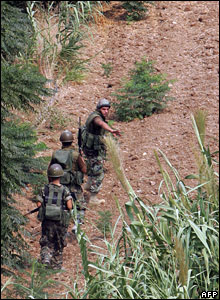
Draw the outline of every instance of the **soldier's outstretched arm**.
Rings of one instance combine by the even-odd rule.
[[[97,117],[94,119],[94,123],[99,126],[110,132],[115,136],[116,135],[121,136],[120,132],[118,131],[120,130],[115,130],[110,127],[107,123],[101,120],[101,118]]]

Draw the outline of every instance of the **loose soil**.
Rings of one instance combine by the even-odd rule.
[[[207,112],[206,145],[210,146],[211,152],[218,150],[219,125],[219,80],[219,1],[155,1],[155,6],[149,6],[148,16],[142,21],[128,23],[124,17],[124,11],[120,9],[117,1],[111,1],[111,5],[105,7],[104,17],[95,25],[91,25],[92,38],[86,41],[83,55],[88,58],[94,57],[89,63],[89,71],[86,78],[79,84],[70,83],[59,87],[56,96],[56,108],[66,115],[70,116],[72,120],[66,128],[52,130],[45,127],[45,124],[39,127],[38,134],[39,140],[45,142],[49,149],[40,155],[51,155],[52,151],[60,147],[59,137],[62,130],[68,129],[77,134],[77,121],[79,116],[84,124],[89,113],[94,110],[97,102],[102,96],[112,101],[116,100],[111,94],[119,88],[122,79],[134,65],[138,61],[144,56],[149,60],[155,61],[156,70],[160,73],[167,73],[167,78],[177,80],[172,84],[170,96],[176,97],[174,101],[170,102],[164,111],[141,120],[136,119],[128,123],[114,121],[113,127],[119,129],[122,135],[119,139],[121,157],[126,176],[135,192],[147,204],[161,202],[159,187],[162,179],[154,154],[154,150],[161,149],[179,173],[182,180],[187,175],[198,172],[193,148],[196,144],[191,118],[191,114],[200,108]],[[99,217],[98,212],[109,210],[113,216],[114,225],[119,215],[114,199],[117,198],[122,208],[129,199],[116,177],[111,164],[108,160],[105,165],[106,169],[105,177],[99,198],[105,198],[105,204],[99,207],[91,207],[89,203],[85,221],[82,227],[93,244],[104,247],[100,232],[93,226]],[[80,250],[76,239],[69,239],[68,244],[64,251],[64,265],[66,272],[54,276],[71,287],[76,277],[77,269],[82,270]],[[26,227],[32,234],[32,238],[28,239],[31,254],[38,259],[40,251],[39,242],[40,235],[35,235],[40,229],[40,224],[36,219],[36,214],[28,216],[29,222]],[[28,200],[32,197],[31,190],[27,190],[26,196],[17,196],[20,210],[25,213],[36,206]],[[104,71],[102,64],[112,64],[113,69],[109,77],[103,75]],[[185,184],[193,187],[197,182],[184,180]],[[83,283],[83,277],[79,271],[79,283]],[[95,256],[91,253],[89,259],[94,260]],[[115,118],[112,112],[110,117]]]

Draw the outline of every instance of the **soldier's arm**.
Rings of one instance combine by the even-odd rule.
[[[73,206],[72,205],[72,200],[68,200],[66,203],[68,209],[71,210],[72,210]]]
[[[38,208],[39,207],[42,205],[43,201],[43,191],[42,189],[40,195],[37,195],[36,199],[37,201],[36,203]]]
[[[65,189],[64,200],[66,203],[66,205],[67,209],[72,210],[73,208],[73,200],[71,195],[68,189],[66,187]]]
[[[111,133],[115,136],[117,135],[121,136],[120,132],[117,130],[112,129],[109,125],[100,118],[99,117],[95,117],[93,121],[94,121],[95,124],[103,128]]]
[[[81,171],[82,172],[85,174],[86,174],[87,170],[86,164],[82,156],[80,155],[79,154],[77,161],[78,164]]]

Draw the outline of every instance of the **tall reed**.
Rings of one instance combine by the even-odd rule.
[[[212,169],[204,173],[206,179],[198,182],[197,186],[191,187],[185,185],[183,179],[164,153],[160,150],[155,151],[155,156],[162,174],[162,180],[158,190],[161,197],[161,203],[149,206],[136,195],[127,179],[122,165],[119,147],[113,138],[107,137],[105,141],[108,149],[108,154],[117,176],[128,196],[129,201],[125,205],[125,210],[120,205],[120,200],[114,196],[119,212],[117,221],[111,232],[111,237],[103,240],[103,247],[92,244],[79,225],[77,229],[77,239],[81,250],[83,271],[85,282],[84,287],[79,291],[78,287],[68,288],[70,297],[76,299],[199,299],[203,291],[219,291],[219,209],[216,199],[216,190],[212,188],[207,193],[207,185],[214,182],[212,176],[218,176]],[[201,138],[194,116],[192,116],[193,127],[199,144],[199,149],[206,167],[211,165],[208,158],[213,159],[204,150],[204,137]],[[88,250],[95,255],[95,261],[88,261]],[[116,229],[119,224],[119,220],[123,220],[123,226],[119,233]],[[199,120],[204,123],[204,117]],[[196,192],[198,197],[193,197]],[[197,174],[196,178],[201,178]]]

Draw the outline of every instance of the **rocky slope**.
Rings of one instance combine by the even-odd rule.
[[[209,144],[212,152],[218,150],[219,122],[218,82],[219,72],[218,60],[219,54],[219,1],[155,1],[155,6],[149,7],[148,15],[144,20],[128,24],[123,17],[123,10],[119,9],[118,1],[111,1],[111,5],[105,7],[105,18],[91,27],[93,38],[86,41],[87,47],[83,49],[85,57],[95,56],[89,63],[90,72],[80,85],[70,83],[59,87],[56,97],[57,102],[56,107],[61,111],[68,114],[72,120],[67,129],[77,132],[77,120],[80,116],[83,123],[89,113],[94,109],[98,100],[102,97],[115,101],[112,92],[119,88],[121,80],[134,65],[134,61],[139,61],[144,56],[149,60],[154,60],[156,69],[161,73],[166,73],[168,79],[177,79],[171,88],[170,96],[175,97],[175,101],[168,103],[168,107],[161,114],[155,114],[142,120],[137,120],[127,123],[118,122],[114,121],[114,127],[122,131],[122,136],[119,140],[122,160],[126,175],[137,195],[145,201],[149,200],[154,203],[160,201],[158,189],[162,178],[154,156],[154,149],[161,149],[178,171],[181,178],[197,171],[194,157],[193,148],[195,141],[190,114],[199,109],[207,110],[207,134],[206,143]],[[122,207],[129,200],[116,178],[110,162],[106,162],[106,173],[100,196],[106,200],[104,205],[96,209],[88,205],[85,223],[82,227],[93,243],[101,246],[100,233],[93,225],[98,217],[98,210],[108,210],[113,213],[113,224],[119,216],[113,195],[117,197]],[[77,268],[81,269],[81,258],[78,244],[76,240],[71,240],[64,251],[64,266],[67,271],[57,277],[70,286],[75,279]],[[42,127],[38,133],[40,140],[45,142],[50,149],[43,155],[50,155],[54,149],[60,148],[59,137],[62,130],[50,130]],[[28,240],[32,254],[37,258],[40,252],[39,243],[39,234]],[[30,190],[27,198],[19,196],[19,205],[22,212],[26,212],[35,206],[26,199],[32,195]],[[31,215],[27,228],[34,234],[40,230],[40,224],[36,219],[36,215]],[[109,77],[103,75],[102,63],[111,63],[113,69]],[[193,185],[191,180],[185,184]],[[80,280],[84,279],[80,274]]]

